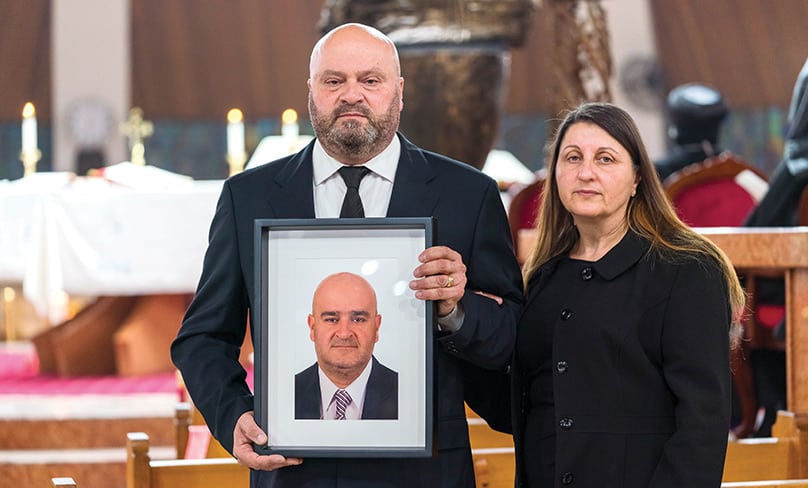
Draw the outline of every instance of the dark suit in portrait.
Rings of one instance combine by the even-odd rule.
[[[374,356],[372,360],[372,368],[367,384],[361,418],[362,420],[369,419],[392,420],[398,419],[398,373],[380,363]],[[295,375],[295,419],[322,419],[321,393],[319,381],[318,364],[316,363]]]

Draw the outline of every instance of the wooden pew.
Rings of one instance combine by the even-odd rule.
[[[52,487],[57,488],[55,487],[68,488],[76,488],[76,482],[70,477],[57,477],[51,479],[52,483]]]
[[[479,418],[470,408],[466,407],[466,415],[469,428],[469,433],[476,480],[476,488],[505,488],[513,486],[515,474],[515,461],[512,436],[491,429],[483,419]]]
[[[173,460],[151,460],[149,456],[149,438],[147,434],[140,432],[127,434],[126,488],[167,488],[181,486],[192,486],[196,488],[249,487],[249,469],[238,464],[233,457],[192,460],[179,459]]]
[[[724,482],[797,479],[801,477],[799,462],[800,432],[795,414],[790,412],[780,411],[772,430],[773,437],[741,439],[728,444],[723,478]]]
[[[512,437],[508,434],[503,434],[492,429],[470,409],[466,408],[472,452],[477,483],[477,488],[489,488],[508,487],[513,486],[515,467]],[[190,403],[178,403],[175,409],[175,435],[177,444],[177,459],[181,459],[185,456],[186,448],[189,442],[199,442],[198,438],[194,441],[193,434],[189,435],[189,428],[204,426],[204,422]],[[207,433],[210,445],[207,449],[206,459],[229,458],[229,454]],[[135,488],[128,485],[127,488]],[[158,462],[152,461],[153,465]]]
[[[175,407],[175,414],[174,418],[175,432],[176,458],[181,459],[188,458],[187,454],[192,454],[191,458],[222,458],[231,457],[224,447],[211,435],[199,411],[189,402],[180,402]],[[189,443],[192,447],[188,450]]]
[[[798,480],[773,480],[755,481],[733,482],[728,482],[722,483],[721,488],[808,488],[808,479],[800,479]]]

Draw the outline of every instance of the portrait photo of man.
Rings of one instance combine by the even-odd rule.
[[[389,420],[398,419],[398,373],[380,363],[373,354],[375,345],[378,341],[382,317],[378,312],[376,294],[371,284],[361,276],[346,272],[340,272],[328,276],[319,283],[313,295],[311,312],[308,316],[309,336],[314,345],[317,362],[295,375],[295,419],[352,420],[380,419]]]

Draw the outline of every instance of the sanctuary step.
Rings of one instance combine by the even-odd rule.
[[[66,378],[39,374],[32,345],[6,344],[0,350],[0,488],[51,486],[51,478],[70,476],[83,488],[125,488],[126,436],[131,431],[146,431],[154,440],[151,454],[156,460],[175,457],[174,409],[180,395],[175,373],[134,377],[101,376]]]
[[[96,449],[0,451],[0,487],[40,487],[51,486],[50,480],[55,477],[71,476],[83,488],[126,488],[126,447]],[[154,459],[171,459],[175,453],[174,446],[168,447],[152,447],[148,454]]]
[[[70,476],[79,481],[82,488],[125,488],[126,434],[132,431],[147,431],[156,440],[149,454],[156,459],[175,458],[173,406],[176,401],[176,395],[155,396],[131,395],[121,397],[112,396],[90,400],[83,398],[40,398],[36,401],[62,409],[61,415],[47,418],[42,415],[42,409],[32,408],[39,418],[0,418],[0,487],[28,487],[47,486],[51,477]],[[8,410],[8,396],[1,396],[0,410]],[[26,396],[24,404],[33,405],[31,396]],[[88,409],[82,412],[76,411],[81,405]]]
[[[173,417],[169,416],[157,417],[54,419],[22,420],[18,419],[0,419],[0,462],[3,462],[3,450],[40,449],[81,449],[115,447],[122,447],[125,443],[126,433],[134,431],[147,432],[157,445],[174,445]]]

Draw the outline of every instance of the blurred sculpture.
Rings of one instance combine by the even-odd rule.
[[[400,126],[403,133],[418,145],[447,155],[481,169],[498,133],[500,118],[505,100],[510,58],[508,48],[522,45],[530,25],[536,0],[326,0],[318,27],[324,32],[346,22],[358,22],[374,26],[389,36],[398,46],[405,84],[404,103]]]
[[[718,143],[719,131],[722,123],[728,113],[728,107],[721,93],[712,87],[698,83],[688,83],[675,88],[669,93],[667,101],[670,123],[668,134],[672,144],[669,154],[654,162],[661,181],[675,172],[691,164],[700,162],[721,152]]]
[[[545,0],[544,4],[548,12],[547,18],[548,28],[552,35],[554,49],[548,50],[548,55],[552,57],[553,74],[551,91],[553,99],[548,133],[551,139],[559,122],[564,116],[564,112],[584,102],[610,102],[612,98],[609,85],[613,69],[613,65],[609,42],[606,13],[599,0]]]
[[[783,158],[773,172],[769,182],[769,189],[759,204],[746,221],[745,226],[793,226],[798,225],[799,202],[802,191],[808,184],[808,58],[797,77],[788,114],[789,128],[786,137]]]

